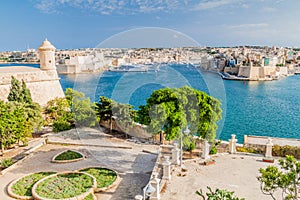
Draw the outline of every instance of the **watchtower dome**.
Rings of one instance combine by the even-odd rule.
[[[46,38],[38,49],[40,60],[40,69],[43,70],[56,70],[55,55],[55,48]]]

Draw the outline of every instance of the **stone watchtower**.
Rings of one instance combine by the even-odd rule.
[[[55,48],[46,38],[38,49],[40,60],[40,69],[43,70],[56,70],[55,55]]]

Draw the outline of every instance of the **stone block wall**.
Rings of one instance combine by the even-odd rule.
[[[123,132],[133,137],[141,138],[144,139],[148,139],[152,138],[152,134],[148,133],[145,128],[145,126],[135,123],[134,123],[129,127],[126,129],[119,125],[115,119],[113,119],[112,125],[112,129],[121,132]],[[109,121],[101,121],[100,124],[106,128],[110,128],[110,124]]]
[[[42,106],[45,106],[48,101],[56,98],[57,97],[64,97],[64,93],[60,84],[58,76],[56,70],[41,70],[37,68],[27,67],[8,67],[11,69],[0,71],[0,100],[6,101],[10,90],[11,77],[13,76],[20,81],[24,80],[27,86],[31,93],[33,101],[38,103]]]

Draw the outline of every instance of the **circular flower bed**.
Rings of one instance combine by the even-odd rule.
[[[97,184],[96,179],[92,176],[86,173],[80,172],[66,172],[63,173],[51,175],[42,179],[35,184],[32,189],[32,193],[34,198],[39,200],[46,199],[63,199],[72,198],[83,199],[90,194],[92,194]]]
[[[116,181],[118,177],[117,172],[114,171],[110,169],[98,167],[88,167],[90,168],[81,169],[80,172],[84,172],[87,173],[96,178],[97,182],[97,187],[95,190],[95,192],[99,192],[104,191],[111,188],[115,186]]]
[[[78,161],[84,159],[84,155],[81,153],[77,151],[71,150],[67,150],[65,151],[64,151],[60,153],[53,157],[52,162],[60,163],[73,162]]]
[[[27,175],[16,180],[12,182],[8,185],[8,193],[11,197],[19,199],[32,199],[32,188],[35,183],[44,178],[50,175],[55,174],[55,172],[37,172],[39,173],[35,173]]]

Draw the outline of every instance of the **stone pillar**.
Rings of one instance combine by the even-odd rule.
[[[143,196],[141,195],[136,195],[135,198],[135,200],[143,200]]]
[[[272,149],[273,145],[272,140],[271,138],[268,138],[268,141],[266,145],[266,150],[265,157],[270,158],[272,158]]]
[[[210,146],[208,142],[208,141],[205,140],[202,147],[202,154],[201,158],[205,159],[205,160],[210,158],[209,154],[210,150]]]
[[[248,143],[248,136],[246,135],[244,135],[244,145]]]
[[[172,164],[177,165],[179,165],[179,150],[177,146],[178,145],[174,145],[173,149],[171,150],[172,152]]]
[[[233,134],[232,133],[231,138],[229,141],[229,153],[234,154],[236,153],[236,147],[237,139],[235,138],[236,136],[237,135]]]
[[[171,178],[171,162],[169,160],[169,156],[165,156],[165,160],[166,161],[162,162],[163,168],[163,179],[166,180],[170,180]]]
[[[159,175],[155,173],[154,175],[153,173],[153,176],[150,182],[153,187],[155,188],[155,192],[151,195],[150,199],[153,200],[160,200],[160,187],[159,182],[160,184],[160,179],[156,177]]]

